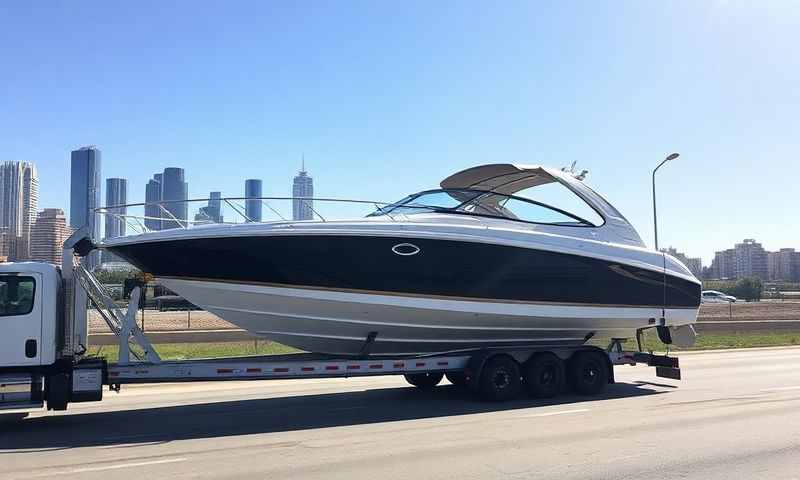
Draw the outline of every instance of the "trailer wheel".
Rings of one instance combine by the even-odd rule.
[[[408,383],[422,389],[430,389],[436,386],[442,379],[444,374],[440,372],[438,373],[428,373],[406,374],[404,377]]]
[[[519,393],[522,387],[521,381],[519,364],[512,358],[504,355],[499,355],[490,359],[483,367],[479,382],[479,391],[481,395],[485,400],[498,401],[505,401],[515,398]]]
[[[449,382],[455,386],[460,387],[465,386],[467,382],[465,372],[446,372],[445,376]]]
[[[568,363],[568,378],[573,390],[577,393],[584,395],[594,395],[603,391],[608,381],[608,371],[607,362],[600,353],[589,351],[583,351],[574,354]]]
[[[565,369],[564,363],[559,357],[552,353],[546,352],[535,355],[525,363],[523,372],[526,388],[529,394],[534,397],[541,398],[550,398],[559,394],[564,383]]]

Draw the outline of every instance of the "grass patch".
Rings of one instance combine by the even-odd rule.
[[[156,350],[163,360],[182,360],[208,358],[233,357],[255,355],[275,355],[300,352],[300,350],[274,342],[263,340],[243,342],[199,343],[177,343],[155,344]],[[753,332],[731,333],[713,333],[698,335],[696,346],[685,349],[670,346],[669,351],[694,351],[701,350],[785,346],[800,345],[800,331],[796,332]],[[659,341],[654,330],[645,331],[643,346],[647,351],[663,352],[667,350],[667,346]],[[110,362],[116,362],[118,358],[118,346],[104,346],[90,348],[90,354],[104,357]],[[628,341],[624,347],[635,350],[635,341]]]
[[[274,342],[263,340],[238,342],[204,343],[177,343],[155,344],[155,349],[163,360],[179,360],[244,356],[255,355],[275,355],[300,352],[300,350]],[[104,357],[110,362],[118,362],[118,347],[114,346],[90,347],[90,354]]]
[[[677,348],[673,346],[669,347],[670,351],[688,351],[743,348],[787,346],[800,345],[800,331],[779,332],[759,331],[752,332],[710,333],[698,335],[696,345],[690,348]],[[660,342],[654,330],[646,330],[644,337],[644,349],[658,352],[667,350],[667,346]]]

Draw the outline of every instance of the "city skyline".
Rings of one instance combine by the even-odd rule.
[[[0,49],[9,75],[3,76],[2,158],[34,161],[47,184],[41,189],[42,205],[63,206],[69,186],[64,174],[64,154],[78,142],[99,144],[109,159],[103,174],[128,179],[132,199],[140,200],[150,174],[172,164],[187,168],[192,199],[220,190],[224,196],[239,196],[245,178],[265,178],[264,195],[284,197],[302,151],[313,165],[314,178],[328,196],[390,202],[435,186],[453,172],[489,162],[512,162],[560,167],[573,163],[590,171],[586,182],[620,210],[652,248],[651,171],[671,151],[682,156],[658,171],[659,244],[678,246],[709,263],[720,246],[756,236],[769,251],[797,242],[800,226],[796,223],[795,176],[798,149],[796,112],[800,109],[800,58],[793,49],[800,39],[800,8],[768,8],[744,2],[625,2],[617,5],[510,2],[490,8],[412,1],[401,10],[381,2],[302,9],[274,2],[254,2],[246,8],[225,9],[179,0],[143,8],[136,4],[115,5],[89,0],[72,5],[32,10],[26,4],[3,4]],[[68,26],[82,24],[86,35],[76,35]],[[222,32],[209,25],[232,25]],[[669,34],[653,34],[668,24]]]
[[[791,280],[800,281],[800,252],[798,246],[780,246],[773,249],[766,249],[754,239],[748,238],[730,248],[716,251],[709,263],[698,257],[692,257],[672,246],[661,249],[682,261],[699,278],[740,278],[746,276],[755,276],[767,280]],[[86,193],[71,196],[71,202],[89,202],[96,197],[100,198],[102,192],[91,185],[101,186],[100,178],[101,152],[96,146],[80,148],[71,152],[72,181],[81,188],[86,188]],[[22,178],[29,183],[25,194],[20,197],[25,202],[25,195],[30,195],[34,206],[38,203],[38,179],[35,162],[4,161],[0,173],[0,194],[9,198],[15,189],[6,187],[11,178]],[[127,178],[106,178],[105,206],[128,204]],[[208,205],[199,208],[194,221],[223,222],[221,199],[225,197],[220,191],[211,191],[208,197]],[[164,172],[169,171],[176,189],[183,195],[188,191],[187,182],[183,182],[185,169],[177,167],[166,167],[163,172],[154,174],[144,194],[149,195],[151,183],[156,182],[160,196]],[[28,252],[24,254],[25,258],[31,258],[31,233],[26,243],[18,244],[11,239],[9,227],[4,224],[0,226],[0,258],[12,253],[19,258],[17,251],[8,251],[27,244]],[[293,182],[293,196],[313,197],[313,179],[308,175],[303,157],[300,169]],[[120,220],[107,215],[104,220],[103,239],[125,234],[126,224]],[[314,218],[313,205],[302,205],[295,200],[292,207],[294,220]],[[46,213],[48,218],[55,218],[54,212],[64,210],[57,207],[47,207],[41,210],[32,209],[34,220],[28,222],[31,230],[41,214]],[[245,179],[245,197],[250,192],[255,196],[261,196],[261,180]],[[7,223],[9,201],[4,201],[0,206],[0,219]],[[187,220],[189,206],[184,204],[187,218],[176,217],[180,220]],[[124,208],[113,209],[116,213],[125,214]],[[165,218],[173,222],[161,212],[157,212],[163,222]],[[11,170],[24,173],[10,177]],[[756,260],[752,260],[751,250],[755,250]],[[169,212],[181,214],[179,210],[172,208]],[[98,218],[95,228],[101,223]]]

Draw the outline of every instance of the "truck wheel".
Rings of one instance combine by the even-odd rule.
[[[535,355],[525,363],[523,372],[526,387],[529,394],[534,397],[539,398],[550,398],[559,394],[561,390],[564,380],[565,372],[564,362],[556,355],[548,352]]]
[[[573,390],[577,393],[584,395],[594,395],[603,391],[608,382],[608,371],[607,362],[600,353],[589,351],[583,351],[574,354],[568,363],[568,378]]]
[[[462,387],[466,385],[466,375],[462,372],[447,372],[445,375],[448,381],[455,386]]]
[[[479,390],[481,395],[485,400],[498,401],[505,401],[515,398],[519,393],[521,389],[521,382],[519,365],[513,358],[503,355],[499,355],[490,359],[483,367],[479,383]]]
[[[418,373],[414,374],[409,374],[403,375],[408,383],[422,389],[430,389],[436,386],[442,379],[444,375],[443,373]]]

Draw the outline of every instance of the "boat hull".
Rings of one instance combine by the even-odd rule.
[[[613,338],[632,338],[637,328],[646,327],[662,314],[659,308],[645,307],[564,305],[540,303],[482,301],[398,295],[385,292],[360,292],[325,289],[291,288],[266,285],[163,278],[159,282],[196,304],[242,328],[275,341],[307,351],[343,355],[364,355],[366,338],[375,333],[374,341],[367,347],[369,355],[414,355],[495,346],[529,345],[546,346],[580,345],[588,342],[605,345]],[[696,309],[673,309],[668,313],[674,324],[694,322]]]
[[[544,246],[475,235],[444,238],[431,238],[425,233],[398,235],[384,232],[358,233],[300,234],[274,228],[261,235],[235,236],[228,235],[121,242],[104,247],[158,278],[161,283],[193,303],[250,332],[308,351],[344,355],[362,354],[369,335],[377,334],[369,353],[376,355],[422,354],[494,346],[527,345],[575,345],[590,341],[605,345],[612,338],[633,338],[636,329],[654,325],[664,316],[667,325],[694,323],[700,299],[699,283],[623,255],[637,252],[600,243],[566,240],[580,255]],[[657,254],[658,266],[664,258]]]

